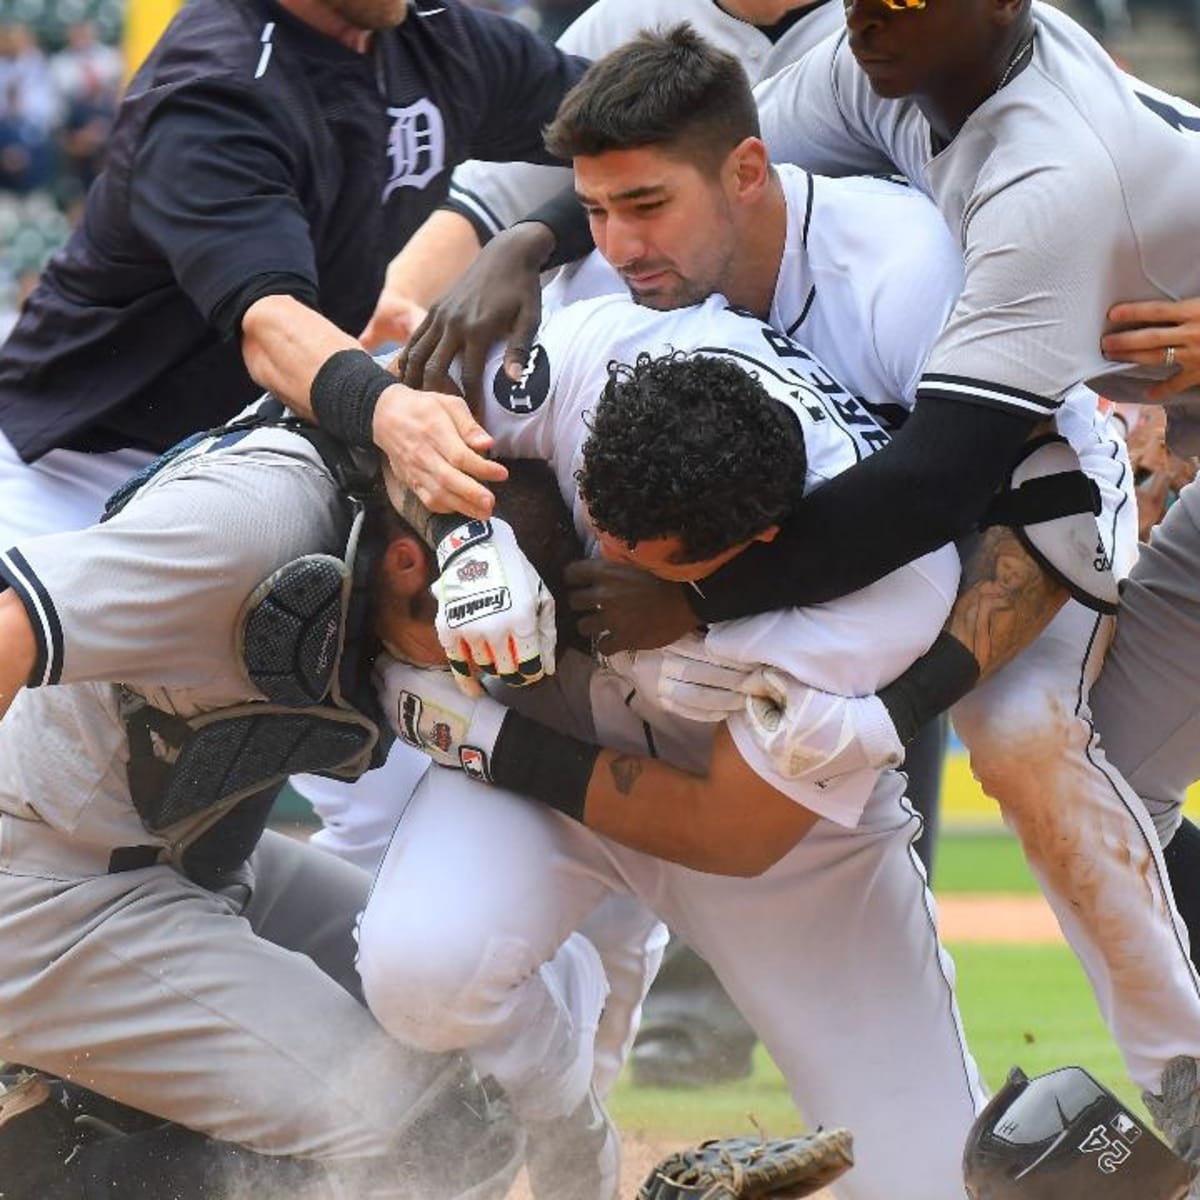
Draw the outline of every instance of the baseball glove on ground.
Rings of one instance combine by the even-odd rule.
[[[769,1197],[790,1200],[811,1195],[837,1179],[853,1165],[852,1134],[841,1128],[781,1139],[759,1139],[740,1137],[710,1140],[662,1159],[640,1188],[637,1200],[752,1200]]]

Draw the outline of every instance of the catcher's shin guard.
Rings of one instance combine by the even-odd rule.
[[[5,1200],[46,1200],[65,1179],[68,1163],[80,1146],[82,1138],[69,1111],[53,1091],[51,1081],[37,1072],[0,1076],[0,1166],[0,1199]]]

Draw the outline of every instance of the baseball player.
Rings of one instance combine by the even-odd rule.
[[[994,676],[956,713],[978,772],[1018,832],[1067,934],[1093,980],[1099,1001],[1137,1083],[1157,1090],[1164,1069],[1183,1047],[1200,1047],[1200,1009],[1195,978],[1166,882],[1156,838],[1141,804],[1094,750],[1085,702],[1112,624],[1069,598],[1069,591],[1032,560],[1012,533],[1001,530],[985,536],[948,634],[921,668],[924,688],[950,703],[978,679],[979,663],[991,660]],[[643,129],[632,73],[644,64],[659,96],[670,69],[686,80],[698,77],[698,59],[681,57],[677,33],[664,48],[622,51],[596,65],[563,106],[549,136],[563,153],[576,156],[577,188],[590,212],[597,239],[643,302],[665,307],[720,288],[735,304],[770,317],[776,328],[820,329],[822,297],[848,294],[836,272],[816,274],[795,291],[795,272],[778,269],[789,236],[752,204],[743,204],[742,181],[757,177],[737,148],[720,165],[720,188],[679,163],[682,154],[660,152]],[[671,589],[668,619],[653,628],[662,642],[696,623],[695,607],[752,606],[754,592],[768,590],[753,568],[755,558],[776,563],[793,527],[807,532],[789,551],[803,567],[778,566],[779,579],[770,589],[779,605],[808,578],[808,563],[819,559],[836,577],[859,568],[857,554],[893,553],[876,542],[875,524],[893,525],[894,512],[873,521],[856,507],[854,529],[839,511],[837,549],[811,550],[821,531],[805,505],[772,546],[756,547],[731,569],[747,579],[748,596],[732,601],[719,571],[697,589]],[[1057,427],[1100,488],[1103,500],[1099,524],[1088,517],[1082,537],[1086,574],[1098,574],[1091,562],[1126,570],[1137,541],[1129,474],[1121,442],[1095,413],[1094,399],[1076,387],[1056,415]],[[905,469],[904,488],[926,505],[939,496],[939,480],[958,469],[956,454],[939,423]],[[609,580],[581,590],[576,603],[591,612],[580,625],[593,634],[617,628],[616,598],[634,596],[638,623],[644,625],[657,608],[645,590]],[[842,337],[845,359],[861,355],[867,368],[880,361],[879,336],[895,313],[901,325],[893,345],[903,348],[913,297],[924,293],[901,279],[891,303],[872,306],[867,347]],[[859,221],[846,228],[857,239],[874,227],[893,238],[937,214],[912,195],[913,217]],[[947,335],[935,333],[920,345],[918,309],[908,359],[914,390],[923,403],[926,353]],[[813,243],[825,217],[818,206],[824,180],[817,178],[801,229],[790,244]],[[871,394],[864,368],[826,351],[852,387]],[[1008,670],[995,669],[1054,618],[1040,641]],[[624,95],[632,131],[624,143],[616,140],[618,94]],[[692,97],[672,128],[688,131],[697,103]],[[872,458],[846,478],[876,477]],[[881,765],[899,748],[893,734],[882,745]],[[907,446],[921,403],[899,435]],[[830,521],[835,517],[823,490],[818,503]],[[940,251],[962,263],[961,255],[943,240]],[[1058,852],[1063,845],[1086,847],[1078,856]],[[879,734],[878,709],[872,709],[871,734]],[[1096,872],[1109,881],[1102,890],[1091,885]],[[957,291],[944,292],[952,310]]]
[[[567,168],[471,161],[456,168],[446,202],[423,225],[390,265],[379,303],[362,337],[368,347],[389,340],[405,343],[422,318],[426,308],[453,284],[491,238],[571,183]],[[842,16],[831,0],[651,0],[634,5],[622,0],[596,0],[557,39],[558,48],[592,61],[613,50],[643,29],[661,27],[687,18],[710,41],[736,55],[754,83],[805,55],[816,43],[839,28]]]
[[[304,416],[313,412],[348,440],[387,442],[398,470],[422,489],[458,480],[488,508],[487,491],[456,468],[497,480],[503,473],[466,447],[464,437],[484,437],[463,409],[442,398],[410,396],[365,355],[330,359],[353,348],[378,296],[387,262],[446,194],[453,165],[472,154],[547,161],[540,130],[583,65],[512,22],[452,0],[441,3],[283,0],[283,12],[262,0],[207,0],[180,13],[125,92],[101,176],[88,195],[86,218],[46,269],[0,355],[0,505],[8,538],[85,525],[96,518],[105,496],[151,453],[233,416],[267,386]],[[471,494],[456,496],[443,491],[448,506],[472,508]]]
[[[865,770],[826,785],[785,778],[750,732],[751,716],[735,716],[718,728],[670,716],[654,702],[659,654],[618,655],[596,671],[581,656],[564,657],[553,682],[511,696],[521,711],[462,696],[448,674],[394,663],[383,671],[387,707],[403,736],[462,771],[432,770],[401,819],[361,925],[359,967],[370,1006],[388,1030],[421,1046],[466,1046],[475,1065],[501,1081],[519,1113],[545,1119],[596,1103],[589,1095],[591,1034],[608,990],[597,960],[585,961],[568,935],[607,895],[632,894],[651,906],[709,960],[786,1075],[798,1105],[811,1121],[844,1123],[856,1133],[856,1163],[840,1194],[850,1198],[961,1195],[960,1141],[981,1094],[976,1070],[964,1046],[952,994],[952,968],[937,945],[924,878],[909,848],[919,823],[903,800],[902,776]],[[581,536],[606,553],[629,555],[674,579],[700,576],[757,539],[769,538],[801,486],[818,488],[887,437],[808,352],[716,297],[693,309],[658,314],[613,295],[563,308],[544,325],[526,382],[507,385],[496,352],[485,420],[505,450],[550,460]],[[867,678],[886,679],[934,637],[956,590],[956,556],[947,546],[868,590],[819,610],[793,610],[712,629],[699,652],[860,690]],[[469,549],[447,565],[475,573]],[[896,1121],[896,1102],[920,1119]],[[636,364],[607,376],[609,360]]]
[[[445,206],[428,219],[390,266],[378,306],[362,337],[366,344],[406,340],[430,304],[461,274],[491,237],[571,182],[568,169],[528,165],[472,162],[457,168]],[[705,0],[655,0],[635,5],[623,0],[598,0],[557,40],[560,49],[594,60],[642,30],[687,18],[709,40],[737,56],[754,82],[796,60],[841,25],[840,11],[828,0],[729,0],[725,5]],[[745,1025],[718,988],[708,967],[677,940],[669,947],[632,1057],[636,1077],[651,1082],[699,1082],[748,1072],[753,1041]],[[362,865],[374,865],[390,837],[398,795],[410,790],[399,774],[407,760],[397,755],[397,764],[349,789],[328,782],[299,784],[323,822],[314,839],[320,846]],[[919,846],[927,870],[931,870],[941,762],[945,743],[945,724],[936,724],[908,750],[909,797],[927,821]],[[577,284],[561,295],[560,302],[589,294]],[[865,261],[857,265],[874,279],[884,272]],[[923,754],[929,768],[916,771]],[[605,279],[604,288],[620,285]]]
[[[1162,374],[1162,365],[1115,366],[1102,358],[1099,338],[1114,300],[1194,295],[1200,276],[1177,245],[1193,236],[1195,219],[1188,195],[1200,158],[1196,109],[1124,74],[1078,26],[1046,4],[1023,2],[994,3],[972,12],[938,4],[900,12],[873,1],[848,7],[846,36],[831,41],[801,69],[789,68],[760,90],[764,137],[775,153],[817,169],[858,170],[885,164],[901,170],[936,202],[960,240],[967,272],[963,297],[927,365],[914,421],[849,499],[879,509],[903,465],[926,457],[925,439],[933,425],[958,448],[937,474],[938,506],[916,503],[883,524],[906,553],[943,537],[955,513],[979,511],[979,488],[990,487],[1008,466],[1013,444],[1080,379],[1092,379],[1114,400],[1141,400],[1146,380]],[[1091,908],[1094,938],[1114,948],[1113,965],[1133,977],[1132,1005],[1121,1025],[1156,1037],[1152,1011],[1161,980],[1147,978],[1140,948],[1119,932],[1131,913],[1160,902],[1112,851],[1162,880],[1159,858],[1124,818],[1125,833],[1085,842],[1090,852],[1063,856],[1054,847],[1075,844],[1082,824],[1073,818],[1100,797],[1115,812],[1137,813],[1132,793],[1097,751],[1086,706],[1051,734],[1023,726],[1015,687],[1004,701],[1007,714],[986,733],[992,743],[1024,728],[1027,764],[1038,751],[1053,769],[1016,772],[998,757],[974,765],[990,792],[1014,785],[1026,798],[1017,809],[1006,805],[1038,874],[1079,897],[1104,880],[1101,903]],[[1149,1077],[1150,1058],[1132,1073],[1148,1092],[1165,1097],[1154,1110],[1186,1149],[1195,1119],[1195,1045],[1191,1038],[1171,1056],[1161,1081]],[[1186,391],[1169,404],[1169,428],[1183,452],[1196,395]],[[980,727],[983,690],[955,714],[968,733]],[[891,554],[860,546],[869,574],[886,566]],[[1059,919],[1073,940],[1079,911],[1058,904]],[[924,86],[951,58],[956,68],[929,94]],[[1094,630],[1100,645],[1112,635],[1104,620]],[[977,62],[964,61],[963,44],[978,47]]]
[[[521,1158],[512,1122],[501,1123],[460,1061],[406,1051],[381,1032],[355,994],[352,924],[365,899],[369,876],[316,850],[261,831],[274,793],[291,770],[321,768],[352,778],[377,758],[384,735],[366,667],[382,640],[405,645],[393,624],[419,596],[407,584],[428,553],[383,501],[364,463],[317,431],[260,423],[273,401],[252,417],[186,444],[125,490],[99,526],[23,541],[0,558],[0,925],[7,956],[0,988],[0,1057],[68,1079],[172,1123],[171,1127],[96,1146],[63,1145],[49,1159],[30,1152],[5,1171],[4,1193],[61,1198],[138,1195],[224,1197],[239,1177],[252,1194],[417,1196],[503,1196]],[[51,1110],[36,1076],[0,1097],[0,1145],[29,1144],[21,1125]],[[466,1148],[450,1168],[440,1150],[449,1127]]]

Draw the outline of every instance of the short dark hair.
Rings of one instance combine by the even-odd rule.
[[[733,362],[711,357],[673,353],[656,358],[642,354],[633,366],[613,364],[601,398],[592,416],[577,482],[596,528],[631,545],[647,539],[679,536],[684,562],[705,560],[754,537],[783,519],[802,495],[806,469],[803,437],[797,417],[768,394],[756,377]]]
[[[663,31],[642,31],[637,37],[594,63],[567,94],[544,136],[549,151],[564,159],[653,145],[672,147],[684,157],[706,167],[718,165],[738,143],[761,132],[750,83],[738,59],[706,42],[686,21]]]

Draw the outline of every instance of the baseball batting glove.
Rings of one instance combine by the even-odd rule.
[[[659,702],[670,711],[693,721],[719,723],[735,713],[744,711],[749,695],[768,694],[758,665],[751,666],[722,658],[708,651],[704,635],[691,632],[663,649],[657,690]]]
[[[467,696],[459,689],[450,670],[415,667],[382,654],[375,667],[375,682],[383,707],[397,736],[441,765],[463,770],[471,777],[483,782],[491,782],[490,763],[493,749],[508,709],[485,694]]]
[[[852,1136],[847,1130],[835,1129],[783,1139],[726,1138],[708,1141],[664,1158],[646,1179],[638,1193],[638,1200],[756,1200],[761,1197],[800,1198],[818,1191],[844,1174],[853,1165]]]
[[[438,604],[436,630],[457,682],[468,696],[482,695],[476,674],[495,674],[509,685],[522,686],[536,682],[555,669],[555,600],[518,545],[510,525],[501,519],[465,521],[440,540],[436,548],[440,576],[433,589]]]
[[[904,747],[886,707],[877,696],[845,697],[818,690],[770,667],[758,672],[755,685],[761,693],[749,697],[744,710],[749,729],[776,769],[786,777],[822,782],[861,769],[878,770],[900,766],[904,759]]]

